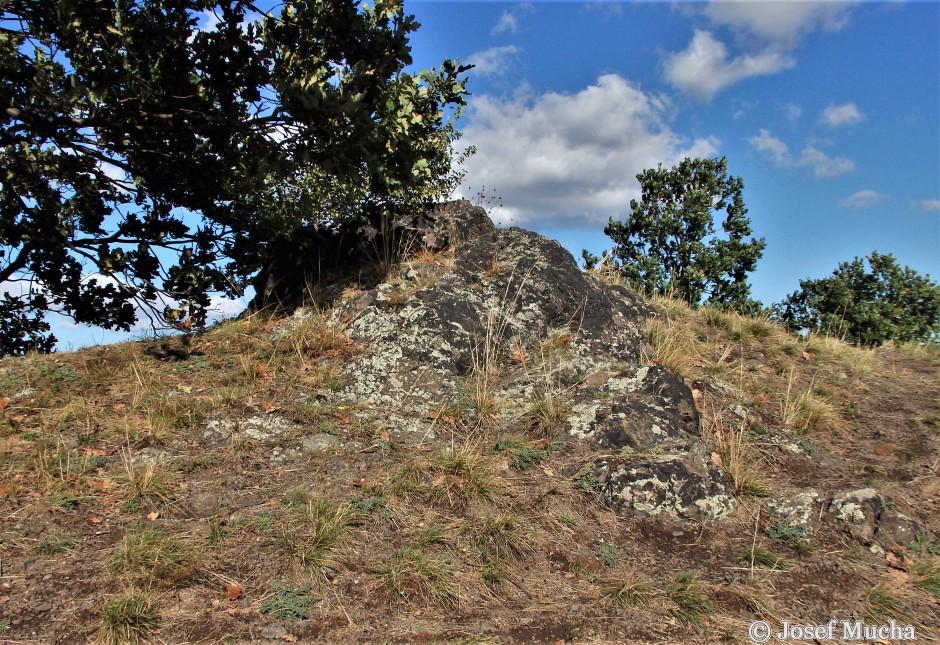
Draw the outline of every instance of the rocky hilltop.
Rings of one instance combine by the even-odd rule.
[[[155,640],[173,642],[667,642],[743,639],[755,619],[825,624],[831,618],[912,624],[925,636],[938,626],[937,488],[940,359],[926,347],[862,351],[829,339],[791,337],[770,322],[664,300],[648,301],[604,276],[583,272],[559,243],[520,228],[496,229],[483,210],[461,200],[391,222],[348,225],[326,233],[303,232],[275,250],[248,314],[183,342],[174,338],[2,362],[3,443],[0,635],[18,642]]]

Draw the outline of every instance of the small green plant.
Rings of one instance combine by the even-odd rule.
[[[753,547],[744,554],[744,560],[750,566],[766,569],[775,570],[782,570],[786,568],[786,561],[783,556],[775,552],[758,547]]]
[[[269,511],[261,511],[255,515],[254,522],[255,528],[261,531],[266,531],[272,528],[276,520],[275,516]]]
[[[51,534],[37,543],[35,548],[37,552],[45,554],[55,554],[60,553],[68,549],[72,543],[68,540],[64,538],[60,532],[56,531]]]
[[[426,602],[435,602],[445,607],[451,608],[456,607],[459,595],[459,586],[448,561],[439,556],[428,556],[423,551],[412,548],[402,548],[394,552],[391,566],[379,571],[388,586],[399,596],[407,600],[415,596],[422,598]]]
[[[798,446],[806,456],[811,457],[815,456],[818,450],[817,446],[811,441],[807,439],[803,439],[798,442]]]
[[[929,539],[926,533],[918,533],[913,540],[908,546],[913,551],[920,555],[940,555],[940,550],[935,542]]]
[[[148,594],[132,593],[108,602],[101,613],[101,635],[106,642],[115,644],[124,643],[136,643],[149,640],[150,635],[159,627],[159,619],[158,606],[156,600]]]
[[[425,546],[437,544],[443,544],[447,539],[447,529],[436,526],[429,526],[424,528],[417,538],[418,544]]]
[[[798,525],[789,524],[785,522],[779,522],[771,527],[765,528],[765,532],[770,540],[777,543],[781,543],[791,545],[795,544],[803,540],[805,535],[804,529]]]
[[[3,618],[5,619],[0,619],[0,633],[8,631],[11,627],[11,619],[7,618]]]
[[[271,613],[279,620],[302,620],[307,618],[307,610],[319,600],[310,595],[310,587],[304,587],[296,588],[288,586],[283,587],[274,582],[272,586],[272,595],[261,603],[259,610],[263,614]]]
[[[588,463],[579,471],[575,477],[576,484],[583,490],[587,492],[593,492],[597,491],[601,488],[601,484],[597,479],[594,466],[592,463]]]
[[[560,514],[557,519],[562,523],[569,527],[573,528],[578,525],[578,519],[572,515],[564,514]]]
[[[620,551],[613,545],[607,542],[602,542],[597,548],[596,553],[597,559],[606,566],[611,567],[615,565],[619,559]]]
[[[652,599],[653,595],[653,586],[649,581],[643,580],[627,580],[616,586],[611,586],[605,587],[602,591],[603,596],[611,603],[618,607],[635,607],[647,605]]]
[[[62,493],[58,493],[53,496],[52,503],[55,506],[64,510],[73,510],[78,506],[79,500],[76,498]]]
[[[703,627],[706,619],[715,612],[715,607],[710,598],[711,593],[707,586],[698,580],[698,572],[686,571],[678,574],[667,590],[667,594],[676,606],[672,611],[676,619],[685,624],[699,628]]]

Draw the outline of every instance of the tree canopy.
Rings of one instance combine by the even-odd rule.
[[[882,345],[885,341],[905,342],[936,341],[940,330],[940,285],[906,267],[899,266],[893,255],[873,252],[871,256],[841,263],[830,277],[813,280],[800,280],[800,288],[774,307],[775,316],[791,329],[815,331],[842,338],[848,342],[870,346]]]
[[[373,8],[360,6],[358,0],[300,0],[268,14],[244,0],[4,0],[0,24],[0,256],[0,354],[50,349],[54,343],[43,315],[58,310],[80,322],[128,330],[144,309],[182,325],[203,325],[211,292],[237,295],[260,266],[265,245],[299,225],[350,217],[367,207],[382,208],[422,202],[450,191],[460,180],[453,168],[454,121],[465,101],[465,67],[446,59],[439,68],[412,74],[409,35],[419,27],[396,0],[377,0]]]
[[[751,299],[747,277],[755,268],[765,246],[764,239],[746,239],[752,232],[744,203],[742,178],[728,175],[726,158],[716,159],[685,159],[672,169],[648,169],[637,175],[642,191],[641,200],[631,200],[629,214],[624,222],[611,220],[604,231],[616,243],[611,253],[627,283],[648,294],[672,294],[698,306],[704,300],[710,304],[745,309],[756,305]],[[721,228],[727,237],[723,238],[716,234],[714,216],[725,212]]]

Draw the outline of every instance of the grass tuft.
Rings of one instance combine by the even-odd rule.
[[[164,533],[152,527],[136,530],[126,535],[108,560],[109,569],[114,573],[125,576],[134,583],[146,587],[155,586],[167,588],[181,585],[198,570],[198,563],[194,554],[177,536]]]
[[[698,573],[693,571],[686,571],[678,574],[667,590],[668,597],[676,605],[672,612],[676,619],[685,624],[699,628],[703,627],[705,622],[716,610],[715,606],[710,598],[711,592],[708,586],[698,580]]]
[[[419,598],[426,602],[434,602],[447,608],[456,608],[459,600],[459,585],[447,560],[440,556],[429,556],[419,549],[403,548],[394,552],[391,566],[379,571],[388,586],[400,597],[408,601],[414,598]]]
[[[150,640],[150,636],[159,628],[159,615],[157,602],[150,594],[132,593],[122,597],[109,601],[101,612],[101,624],[100,633],[104,642],[116,644],[127,643],[136,643]]]

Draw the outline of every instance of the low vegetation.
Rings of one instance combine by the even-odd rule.
[[[356,345],[322,312],[280,321],[256,315],[223,323],[184,345],[178,337],[0,362],[0,514],[4,571],[0,623],[13,641],[28,631],[64,642],[73,637],[118,643],[163,639],[196,642],[246,637],[277,624],[298,640],[366,641],[391,634],[420,641],[435,624],[480,639],[509,635],[519,640],[629,640],[638,633],[656,633],[672,643],[705,634],[743,639],[751,619],[823,620],[835,608],[871,620],[928,621],[924,609],[938,597],[935,526],[927,525],[891,558],[846,546],[842,533],[805,531],[802,525],[773,516],[767,504],[782,492],[872,487],[909,510],[937,492],[930,477],[903,478],[936,467],[937,351],[923,347],[858,348],[820,335],[795,336],[769,320],[658,297],[650,302],[658,313],[645,328],[644,360],[678,369],[692,389],[711,459],[727,473],[739,503],[731,516],[716,524],[680,525],[612,511],[601,504],[585,448],[562,433],[567,393],[582,384],[561,386],[554,371],[569,331],[551,331],[540,344],[480,347],[480,370],[469,390],[502,407],[514,402],[493,398],[500,370],[524,370],[537,386],[509,428],[478,406],[434,411],[425,421],[438,437],[407,445],[385,430],[383,410],[354,409],[332,397],[344,387],[342,363],[367,348]],[[801,577],[806,570],[820,571],[810,594]],[[303,440],[320,446],[310,453],[291,453]],[[838,589],[818,581],[840,575]],[[44,603],[58,603],[55,615],[41,610]],[[778,601],[798,594],[799,606]]]

